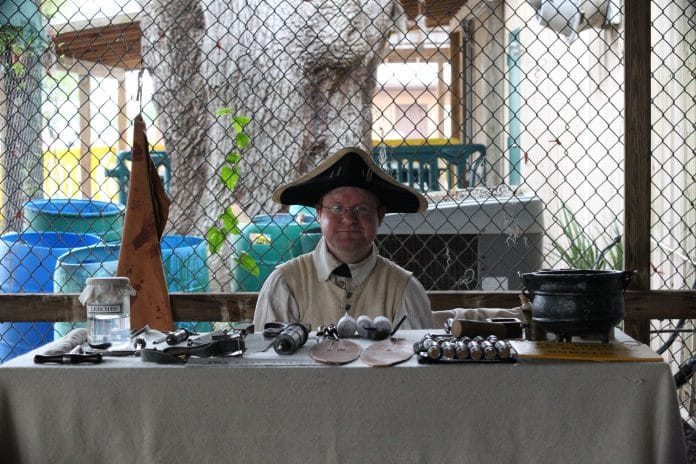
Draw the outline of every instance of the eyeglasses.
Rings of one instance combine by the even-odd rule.
[[[333,215],[342,217],[344,215],[348,212],[354,217],[359,218],[365,218],[373,214],[376,209],[364,205],[360,205],[350,208],[346,208],[340,205],[336,204],[331,206],[321,205],[321,207],[327,209]]]

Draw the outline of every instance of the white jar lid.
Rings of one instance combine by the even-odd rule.
[[[130,285],[129,277],[93,277],[86,279],[86,285]]]

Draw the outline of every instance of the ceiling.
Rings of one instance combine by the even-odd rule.
[[[400,0],[401,3],[409,19],[415,21],[419,15],[419,3],[423,13],[426,17],[426,27],[433,27],[447,25],[449,21],[460,9],[466,2],[466,0]]]
[[[54,39],[56,53],[60,56],[101,64],[111,67],[123,68],[128,70],[139,69],[141,62],[141,32],[138,23],[132,22],[86,29],[59,34]]]
[[[138,69],[141,65],[141,33],[137,22],[122,23],[100,27],[96,27],[56,34],[54,41],[57,54],[65,57],[92,62],[112,67],[122,68],[128,70]],[[431,27],[447,24],[452,16],[465,4],[467,0],[400,0],[409,19],[415,21],[421,12],[426,16],[426,26]]]

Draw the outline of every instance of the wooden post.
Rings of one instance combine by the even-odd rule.
[[[451,98],[451,137],[458,139],[460,143],[464,143],[464,133],[463,128],[464,110],[463,87],[464,81],[463,74],[462,37],[462,33],[458,31],[450,33],[450,52],[451,74],[450,84],[451,88],[450,92]]]
[[[651,188],[650,61],[650,1],[636,1],[625,3],[625,238],[625,269],[638,271],[629,288],[636,290],[650,290],[650,240]],[[644,343],[649,343],[650,321],[645,319],[637,320],[626,319],[624,328],[628,334]]]
[[[80,155],[79,164],[81,169],[80,188],[83,198],[90,199],[92,195],[91,180],[91,110],[90,101],[91,87],[90,74],[86,73],[80,75],[79,88],[79,99],[80,105],[79,109],[80,121]]]
[[[118,78],[118,103],[119,111],[117,120],[119,135],[118,145],[118,150],[125,150],[129,147],[127,137],[128,122],[126,109],[127,99],[126,91],[125,76],[123,76]]]

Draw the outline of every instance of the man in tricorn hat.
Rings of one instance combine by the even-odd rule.
[[[278,266],[268,277],[260,291],[254,317],[255,326],[261,328],[266,323],[275,321],[308,323],[314,328],[321,325],[336,324],[346,313],[356,319],[362,314],[369,317],[386,316],[394,324],[407,315],[402,328],[419,329],[432,327],[432,315],[429,300],[423,287],[412,274],[379,254],[374,241],[386,212],[422,212],[427,206],[427,201],[420,193],[396,181],[377,166],[366,152],[358,148],[350,147],[339,151],[302,177],[274,191],[273,200],[284,205],[302,205],[316,208],[322,236],[314,251],[300,256]]]

